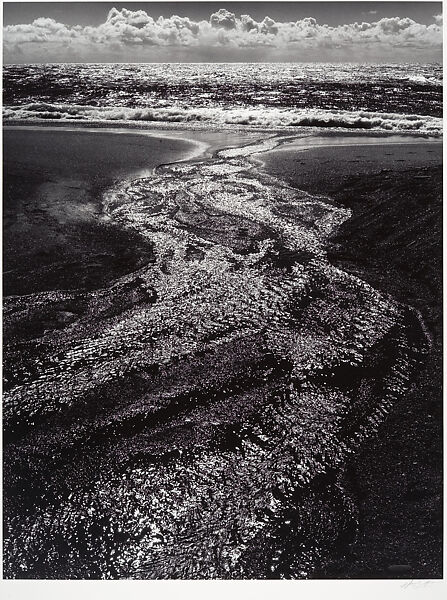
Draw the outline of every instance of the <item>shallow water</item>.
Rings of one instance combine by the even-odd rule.
[[[3,130],[4,170],[3,203],[4,295],[20,294],[57,289],[99,288],[120,275],[130,272],[151,261],[153,256],[152,246],[136,234],[116,226],[103,212],[101,198],[103,192],[115,182],[127,177],[136,177],[149,174],[160,162],[192,157],[205,145],[162,136],[155,137],[124,131],[120,134],[104,131],[48,129],[23,127]]]
[[[150,176],[116,184],[103,195],[103,212],[122,230],[135,232],[153,247],[153,261],[95,291],[51,291],[6,299],[4,312],[8,343],[5,347],[6,390],[3,411],[5,427],[5,573],[6,577],[100,578],[304,578],[354,536],[358,515],[343,473],[346,460],[379,425],[394,402],[408,389],[412,374],[429,346],[417,314],[329,263],[326,256],[327,237],[351,214],[324,197],[311,196],[265,174],[252,160],[251,155],[278,145],[276,137],[244,147],[222,150],[210,158],[160,167]],[[35,323],[47,323],[37,332]]]

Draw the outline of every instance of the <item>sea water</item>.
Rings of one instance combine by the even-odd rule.
[[[4,118],[33,120],[126,121],[191,124],[201,124],[205,126],[300,127],[305,126],[368,129],[399,132],[410,131],[438,135],[442,132],[442,66],[438,64],[429,65],[269,64],[92,64],[5,65],[4,70]]]

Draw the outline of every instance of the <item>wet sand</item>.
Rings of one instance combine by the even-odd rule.
[[[438,448],[440,424],[436,385],[439,379],[434,352],[430,371],[422,372],[416,399],[400,398],[372,447],[366,446],[347,469],[338,468],[340,448],[349,446],[365,424],[372,431],[388,398],[395,397],[392,382],[406,390],[405,378],[425,354],[426,339],[417,315],[387,299],[387,293],[404,303],[420,281],[424,321],[434,339],[439,322],[436,272],[438,192],[436,168],[431,165],[374,175],[391,163],[388,156],[365,168],[339,174],[347,149],[332,151],[332,168],[320,169],[307,180],[333,198],[329,204],[308,198],[252,169],[249,159],[219,157],[200,163],[159,169],[154,176],[137,181],[110,195],[107,213],[125,231],[141,231],[140,244],[148,244],[146,268],[133,264],[131,255],[122,258],[129,275],[101,290],[93,291],[98,282],[83,275],[92,258],[74,265],[67,279],[76,290],[8,299],[7,334],[13,343],[7,349],[6,449],[10,468],[6,498],[9,538],[8,577],[109,578],[254,578],[307,577],[317,563],[316,577],[397,577],[392,565],[411,563],[403,577],[439,576],[439,530],[435,518],[439,473]],[[65,187],[62,207],[45,187],[44,215],[21,208],[24,222],[56,220],[40,238],[45,242],[58,232],[68,260],[72,249],[82,251],[89,244],[67,231],[84,231],[93,218],[75,187]],[[407,277],[397,259],[404,249],[422,270],[434,259],[427,281],[435,284],[431,305],[419,272]],[[329,259],[343,270],[338,273],[321,254],[326,233],[345,219],[346,211],[332,204],[349,207],[355,214],[332,234]],[[241,505],[260,518],[261,533],[253,538],[249,517],[238,517]],[[29,290],[42,257],[36,256],[36,266],[23,267],[21,285]],[[89,164],[79,168],[95,190],[104,189],[105,182],[95,180],[96,169]],[[61,285],[54,267],[57,248],[50,255],[48,290]],[[301,166],[287,169],[280,159],[278,168],[287,180],[306,175]],[[403,529],[407,491],[419,503]],[[424,536],[415,543],[417,519],[429,523]],[[65,165],[54,155],[49,166],[63,170],[54,177],[58,186]],[[121,242],[139,257],[144,254],[134,239]],[[357,275],[384,293],[378,294],[343,271]],[[395,493],[396,464],[406,486]],[[214,550],[235,557],[235,563],[215,559]],[[342,418],[340,432],[333,424],[333,410]],[[144,525],[155,522],[162,526],[161,546],[158,531]],[[408,215],[411,197],[411,222],[402,226],[403,215]],[[144,238],[145,230],[157,246],[157,253]],[[30,208],[42,210],[42,194]],[[109,262],[97,271],[113,275]],[[81,163],[90,156],[79,151],[75,161]],[[237,555],[243,536],[251,542]],[[118,244],[114,228],[108,248]],[[420,233],[411,230],[414,224],[426,224]],[[397,528],[387,542],[392,518]],[[165,512],[167,498],[177,510]],[[277,486],[279,471],[288,485]],[[113,166],[121,160],[117,143]],[[400,497],[404,508],[388,503]],[[352,543],[358,522],[360,531],[357,543]],[[333,553],[334,544],[341,544],[343,553]],[[278,549],[283,557],[272,570]],[[94,160],[105,153],[97,145]],[[35,151],[36,162],[48,160]],[[176,527],[184,528],[180,544]],[[317,561],[329,552],[333,560]],[[295,332],[303,339],[295,346]],[[67,148],[66,164],[73,160]]]
[[[17,295],[56,289],[97,289],[119,276],[137,269],[149,263],[153,256],[151,244],[130,231],[124,231],[108,220],[104,214],[101,199],[104,190],[120,180],[147,176],[158,165],[211,154],[220,148],[249,142],[259,138],[259,134],[236,132],[143,131],[135,132],[129,129],[69,127],[16,126],[4,128],[3,137],[4,174],[3,235],[3,282],[5,295]]]
[[[366,281],[381,291],[419,310],[434,345],[424,367],[419,373],[410,391],[396,404],[375,438],[369,441],[349,469],[352,491],[360,508],[360,527],[356,543],[347,548],[344,556],[315,573],[315,578],[438,578],[442,576],[442,224],[442,143],[412,143],[414,144],[315,148],[305,151],[278,150],[262,156],[268,172],[312,193],[328,194],[337,204],[351,209],[353,213],[332,238],[329,254],[332,263]]]
[[[207,147],[190,140],[123,132],[119,133],[78,129],[68,130],[29,128],[4,129],[3,146],[4,165],[3,262],[5,295],[24,294],[55,289],[97,289],[114,278],[141,267],[152,260],[152,247],[138,235],[123,230],[107,220],[103,213],[101,198],[102,192],[116,181],[149,173],[157,164],[190,158]]]
[[[436,166],[442,162],[442,143],[438,141],[416,140],[403,143],[394,142],[390,139],[382,141],[372,138],[365,144],[353,144],[353,140],[346,136],[346,145],[341,145],[330,138],[308,139],[298,143],[309,143],[308,148],[291,149],[291,146],[284,145],[280,148],[257,156],[269,173],[287,181],[297,187],[314,193],[329,194],[336,193],[353,177],[358,176],[363,178],[367,175],[381,173],[387,178],[394,172],[401,172],[425,166]],[[329,145],[320,147],[320,144]],[[311,146],[317,144],[316,148]]]

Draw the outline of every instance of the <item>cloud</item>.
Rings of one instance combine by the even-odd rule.
[[[384,18],[377,21],[347,24],[334,27],[319,24],[314,18],[308,17],[295,22],[278,22],[267,16],[260,22],[247,15],[238,16],[222,8],[212,14],[208,20],[194,21],[188,18],[175,15],[167,18],[161,17],[155,20],[143,10],[132,11],[125,8],[119,9],[111,8],[104,23],[97,26],[69,26],[44,17],[36,19],[31,24],[9,25],[4,28],[4,47],[7,55],[27,47],[31,53],[33,45],[48,51],[56,47],[65,48],[66,54],[73,53],[75,59],[85,51],[103,53],[109,50],[119,54],[120,49],[139,48],[217,48],[226,49],[268,48],[298,52],[323,49],[343,49],[347,51],[365,48],[376,49],[378,53],[400,48],[411,48],[440,49],[442,44],[442,15],[435,15],[433,24],[427,25],[418,23],[407,17]]]
[[[237,25],[236,18],[235,14],[231,13],[224,9],[220,9],[215,13],[211,15],[209,21],[211,25],[215,28],[222,28],[227,30],[236,29]]]
[[[50,18],[38,18],[30,24],[22,25],[10,25],[4,29],[4,42],[6,46],[9,43],[44,43],[59,42],[67,40],[71,40],[78,37],[78,31],[74,28],[70,28]]]

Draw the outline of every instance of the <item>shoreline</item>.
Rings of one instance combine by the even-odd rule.
[[[204,142],[169,136],[153,136],[126,131],[118,133],[101,130],[100,134],[89,129],[18,128],[4,130],[3,135],[4,161],[4,206],[3,219],[4,295],[17,295],[27,290],[30,284],[34,291],[50,289],[60,281],[70,289],[77,281],[69,282],[77,271],[87,287],[100,286],[108,280],[108,269],[113,277],[143,265],[153,259],[151,245],[132,232],[123,231],[103,215],[102,194],[115,182],[150,175],[161,159],[182,161],[192,160],[209,148]]]
[[[278,139],[278,145],[273,149],[262,150],[251,155],[252,161],[265,167],[262,156],[271,152],[304,152],[317,149],[374,146],[383,144],[399,146],[409,144],[443,144],[443,138],[423,133],[408,131],[352,130],[344,128],[332,128],[300,127],[298,132],[294,127],[272,128],[245,126],[223,126],[188,123],[150,122],[152,123],[121,121],[99,121],[83,122],[66,120],[59,122],[48,120],[28,122],[18,121],[3,121],[3,131],[26,130],[45,131],[88,131],[102,133],[111,133],[119,135],[137,135],[185,141],[197,146],[197,152],[180,160],[183,162],[201,157],[210,158],[221,150],[249,146],[267,139]],[[263,138],[261,134],[267,134],[267,138]],[[349,140],[356,137],[356,141]]]
[[[91,128],[106,129],[110,127],[134,130],[174,131],[211,132],[226,134],[234,132],[260,135],[264,133],[278,135],[312,137],[316,134],[326,138],[336,136],[346,138],[359,136],[370,137],[390,137],[398,135],[416,139],[442,140],[442,135],[433,135],[429,133],[416,130],[391,130],[354,127],[341,127],[337,126],[319,127],[312,125],[286,126],[276,127],[259,126],[244,124],[227,124],[191,122],[148,121],[112,120],[107,121],[101,120],[82,121],[65,119],[61,120],[47,119],[32,120],[17,119],[3,120],[3,127],[46,127],[63,128],[67,126],[77,128]]]
[[[126,297],[126,302],[128,302],[132,307],[132,303],[136,300],[134,300],[135,296],[132,294],[136,294],[138,299],[137,302],[144,302],[148,301],[149,303],[154,302],[153,298],[156,297],[156,293],[155,296],[150,296],[149,301],[143,294],[147,294],[147,290],[141,289],[140,290],[138,286],[142,285],[140,281],[135,289],[130,289],[130,290],[126,288],[125,290],[117,292],[118,296],[123,293]],[[339,565],[332,565],[331,569],[328,566],[328,570],[324,573],[320,574],[322,578],[326,576],[329,578],[333,576],[338,572],[340,577],[342,578],[346,577],[347,569],[348,571],[346,564],[343,564]],[[352,222],[352,217],[356,218],[355,209],[355,205],[353,208],[353,214],[351,218],[346,221],[339,227],[338,231],[335,235],[335,237],[338,235],[343,235],[343,231],[342,233],[340,233],[342,229],[346,229],[350,230],[354,225],[355,228],[355,223]],[[343,244],[348,247],[350,246],[350,235],[349,233],[345,233],[341,240],[340,239],[339,246],[340,246],[337,251],[342,251],[343,249]],[[211,218],[211,224],[207,227],[210,228],[213,223],[214,223],[213,227],[215,228],[215,222],[220,219],[218,219],[219,215],[215,214],[214,210],[209,212],[205,214],[207,214],[207,218]],[[310,154],[312,152],[317,155],[317,163],[318,161],[318,153],[331,151],[331,149],[319,147],[320,148],[314,148],[309,150]],[[228,226],[231,230],[232,232],[234,228],[234,240],[238,239],[237,235],[237,226],[236,228],[237,223],[234,224],[230,219],[228,222],[227,220]],[[320,188],[315,190],[318,194],[321,194],[321,186],[327,185],[324,179],[324,176],[322,180],[321,179],[321,170],[319,175],[315,177],[316,181],[318,178],[319,182]],[[358,191],[357,192],[361,189],[361,185],[364,183],[365,179],[362,179],[361,171],[358,175],[357,188],[354,188]],[[365,484],[364,489],[368,497],[366,498],[371,497],[371,493],[373,489],[372,485]],[[338,160],[338,164],[343,164],[343,160],[341,158],[341,152],[339,147],[337,147],[336,156],[336,163]],[[371,469],[372,468],[376,466],[374,458],[374,453],[373,451],[373,455],[369,462],[365,463],[368,465],[371,465]],[[331,199],[331,201],[336,202],[337,202],[337,197],[333,198],[332,194],[334,190],[327,190],[327,186],[326,186],[325,190],[332,193],[330,193]],[[189,223],[188,219],[190,219],[190,215],[186,212],[183,217],[186,221],[187,222]],[[332,173],[331,169],[328,169],[327,178],[330,179],[332,178]],[[354,578],[359,575],[354,572],[349,574],[349,578]],[[419,180],[419,186],[423,186],[425,182],[424,178]],[[339,191],[341,194],[340,190],[343,188],[342,187],[346,185],[346,182],[342,182],[339,187]],[[282,173],[285,176],[287,169],[284,169],[284,164],[283,162]],[[406,147],[405,152],[408,150],[407,146],[409,145],[405,143],[402,145],[405,149]],[[361,276],[361,264],[360,266],[360,271],[356,273],[360,278]],[[70,311],[74,310],[73,309],[71,305],[70,305],[68,309],[70,316]],[[370,148],[369,152],[375,151],[378,149],[376,148]],[[388,158],[384,156],[383,161],[387,161],[390,162]],[[392,170],[388,172],[388,176],[389,176],[393,174],[393,170]],[[200,248],[199,248],[194,251],[198,253],[201,252]],[[259,235],[259,232],[253,232],[252,235]],[[278,152],[278,148],[272,151],[273,153]],[[346,152],[349,152],[348,153],[352,151],[347,148],[346,147]],[[64,322],[61,323],[63,327],[67,324]],[[390,148],[394,145],[390,142],[389,146]],[[64,307],[63,309],[66,313],[67,309],[68,308]],[[412,573],[413,578],[418,576],[417,574],[415,575]],[[169,274],[169,268],[165,273]],[[64,315],[62,315],[61,319],[65,319]],[[364,146],[371,146],[371,144],[367,144]],[[401,179],[401,174],[397,177]],[[137,295],[141,293],[141,298]],[[366,501],[366,506],[368,503],[368,498]],[[383,185],[383,182],[378,182],[382,185]],[[355,197],[356,193],[354,192],[353,196]],[[175,287],[177,288],[177,283],[175,283]],[[175,376],[175,370],[173,372],[175,378],[176,374]],[[104,132],[104,130],[104,128],[100,130]],[[259,139],[259,134],[257,137],[258,141]],[[386,141],[383,145],[387,145]],[[219,241],[219,237],[217,237],[217,241]],[[212,238],[214,242],[216,238]],[[305,256],[302,260],[306,260]],[[342,266],[342,270],[346,267]],[[400,404],[404,405],[404,401]],[[80,414],[81,416],[82,414],[82,408]],[[51,422],[51,414],[50,416],[50,424]],[[189,264],[186,261],[185,265]],[[149,283],[152,280],[148,279]],[[71,417],[67,416],[68,420]],[[238,241],[239,246],[240,245],[240,241]],[[378,547],[380,543],[381,542],[378,542]],[[210,151],[208,146],[208,152]],[[380,210],[379,212],[379,218],[380,216]],[[221,228],[224,230],[225,228],[226,227]],[[220,236],[220,232],[216,232],[219,234]],[[69,316],[68,318],[74,318]],[[87,328],[87,334],[89,330]],[[385,426],[388,421],[388,419],[385,424]],[[366,550],[366,555],[364,556],[367,556],[367,552]],[[182,426],[180,423],[179,427]],[[350,166],[351,170],[352,172],[352,166],[351,168]],[[113,398],[113,393],[112,395],[112,400]],[[106,134],[108,132],[106,131],[105,131]],[[280,153],[282,151],[280,150],[279,150]],[[398,160],[402,160],[400,159],[395,159]],[[193,225],[193,222],[190,224]],[[189,425],[186,426],[189,428]],[[76,130],[79,128],[75,128]],[[268,173],[268,169],[266,172]],[[216,219],[214,221],[212,219]],[[355,251],[354,249],[354,253],[355,255]],[[354,255],[354,259],[355,261],[355,257]],[[62,444],[63,446],[63,442],[61,442]],[[416,156],[415,161],[417,158]],[[243,250],[245,251],[244,247]],[[377,146],[377,144],[374,145]],[[195,255],[198,256],[198,254]],[[162,272],[164,272],[163,269]],[[75,302],[72,303],[75,304]],[[358,137],[358,132],[357,135]],[[357,169],[358,171],[358,166]],[[395,182],[390,182],[393,183]],[[310,192],[310,187],[309,190]],[[192,213],[193,215],[193,210]],[[162,267],[165,268],[167,267]],[[349,268],[348,271],[349,273]],[[119,315],[119,310],[118,313]],[[181,321],[181,316],[180,319]],[[66,417],[61,417],[64,418]],[[380,438],[380,433],[379,436]],[[359,561],[360,563],[360,558]],[[332,572],[331,570],[332,567]],[[341,575],[340,573],[341,570]]]
[[[23,130],[32,131],[89,132],[106,133],[110,133],[118,135],[132,135],[183,141],[197,147],[197,150],[190,153],[185,153],[181,159],[176,159],[175,162],[183,162],[202,157],[206,157],[218,150],[221,149],[220,145],[216,147],[215,133],[204,130],[194,131],[194,138],[191,134],[194,130],[169,128],[139,127],[125,127],[122,125],[115,127],[111,124],[107,123],[102,126],[98,123],[93,126],[83,123],[73,123],[58,124],[50,123],[41,124],[37,123],[15,124],[3,124],[3,131],[19,131]],[[228,137],[237,141],[241,140],[241,136],[236,134],[232,136],[231,131],[227,131]],[[253,132],[247,132],[247,137],[251,137],[255,140],[258,138],[248,135]],[[197,139],[197,132],[199,135],[201,139]]]
[[[336,135],[328,136],[319,134],[314,137],[304,138],[306,142],[297,140],[290,142],[285,142],[273,151],[284,152],[305,152],[308,150],[314,150],[320,148],[338,148],[370,146],[379,146],[382,144],[389,146],[395,145],[397,146],[409,144],[432,144],[443,143],[437,138],[422,138],[415,141],[415,137],[408,135],[404,135],[400,136],[395,134],[387,136],[360,136],[356,142],[349,141],[350,136],[345,137]],[[331,140],[335,137],[335,141]]]

